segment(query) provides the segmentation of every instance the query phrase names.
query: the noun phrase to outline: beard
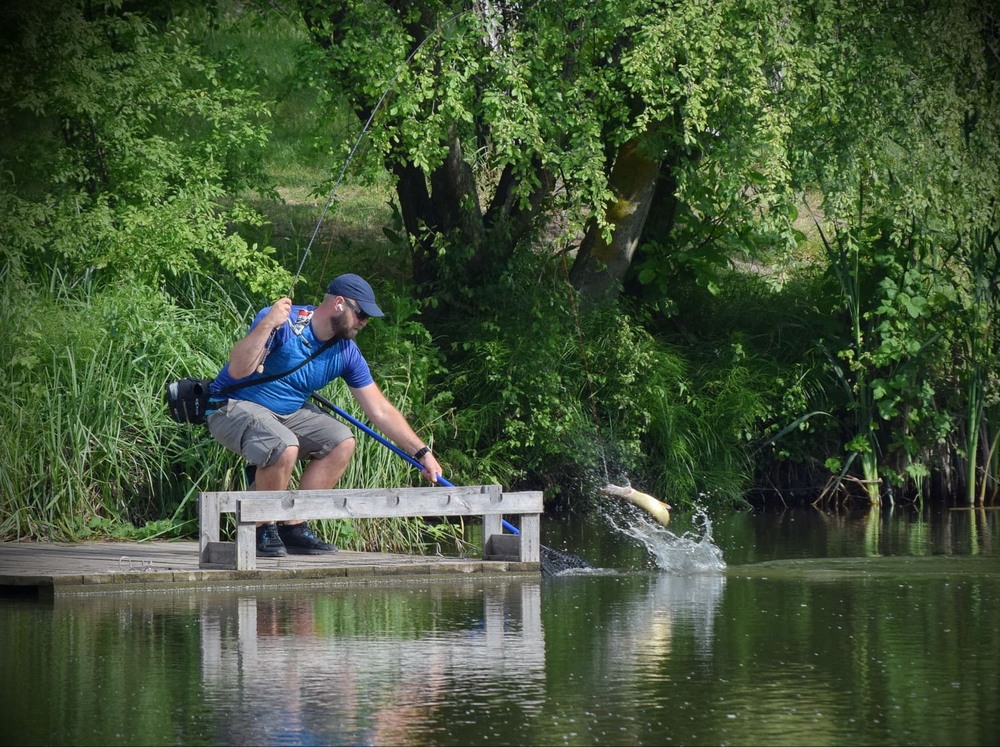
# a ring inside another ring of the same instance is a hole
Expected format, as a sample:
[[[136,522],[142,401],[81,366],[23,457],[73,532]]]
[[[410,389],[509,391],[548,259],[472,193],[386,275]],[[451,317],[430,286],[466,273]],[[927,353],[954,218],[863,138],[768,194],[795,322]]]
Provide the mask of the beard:
[[[355,338],[359,330],[349,323],[349,315],[345,313],[338,317],[331,317],[330,322],[330,327],[334,338],[337,338],[350,340]]]

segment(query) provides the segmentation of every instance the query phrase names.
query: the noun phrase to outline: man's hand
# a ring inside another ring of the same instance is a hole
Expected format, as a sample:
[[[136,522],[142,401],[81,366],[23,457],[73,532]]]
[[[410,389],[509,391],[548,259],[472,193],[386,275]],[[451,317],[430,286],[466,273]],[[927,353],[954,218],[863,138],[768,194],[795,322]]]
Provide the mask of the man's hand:
[[[251,374],[254,370],[262,371],[268,345],[275,330],[289,319],[292,302],[290,298],[284,297],[276,301],[262,320],[243,338],[235,344],[231,351],[229,361],[229,373],[236,379],[241,379]]]
[[[424,478],[433,483],[437,483],[439,478],[442,474],[442,468],[432,453],[429,450],[419,461],[423,467],[422,472]]]
[[[292,305],[291,299],[287,297],[282,297],[276,301],[269,310],[268,313],[262,321],[262,325],[266,325],[270,329],[276,329],[286,322],[289,318]]]

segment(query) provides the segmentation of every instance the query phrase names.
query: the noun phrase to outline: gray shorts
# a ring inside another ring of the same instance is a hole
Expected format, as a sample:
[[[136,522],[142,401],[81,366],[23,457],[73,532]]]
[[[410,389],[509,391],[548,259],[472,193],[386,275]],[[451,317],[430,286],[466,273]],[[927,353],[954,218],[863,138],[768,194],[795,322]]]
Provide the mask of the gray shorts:
[[[306,403],[303,408],[289,415],[278,415],[261,405],[245,400],[229,399],[224,406],[208,415],[207,424],[211,435],[228,449],[242,456],[258,468],[273,465],[288,446],[299,446],[299,459],[310,459],[323,457],[348,438],[353,438],[353,434],[347,426],[312,403]]]

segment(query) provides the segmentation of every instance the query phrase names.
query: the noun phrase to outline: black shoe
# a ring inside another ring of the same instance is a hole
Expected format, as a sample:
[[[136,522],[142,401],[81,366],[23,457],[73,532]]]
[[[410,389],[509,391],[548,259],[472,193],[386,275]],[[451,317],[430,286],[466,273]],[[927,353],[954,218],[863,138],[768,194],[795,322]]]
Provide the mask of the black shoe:
[[[278,534],[288,553],[293,554],[305,554],[314,555],[338,552],[338,548],[321,540],[314,534],[306,523],[290,525],[282,525],[278,527]]]
[[[279,535],[277,524],[272,523],[256,527],[256,553],[257,557],[284,557],[287,553],[286,549]]]

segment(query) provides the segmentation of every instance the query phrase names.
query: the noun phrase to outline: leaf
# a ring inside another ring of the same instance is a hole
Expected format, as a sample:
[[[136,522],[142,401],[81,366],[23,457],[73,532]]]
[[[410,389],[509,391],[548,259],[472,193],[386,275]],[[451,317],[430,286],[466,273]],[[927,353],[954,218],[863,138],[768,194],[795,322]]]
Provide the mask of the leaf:
[[[916,296],[905,300],[905,306],[910,317],[915,319],[922,316],[927,306],[927,299],[922,296]]]
[[[784,436],[803,425],[810,419],[817,415],[824,415],[828,417],[832,417],[829,412],[819,411],[813,411],[797,418],[772,437],[768,439],[759,446],[762,448],[772,444]]]

